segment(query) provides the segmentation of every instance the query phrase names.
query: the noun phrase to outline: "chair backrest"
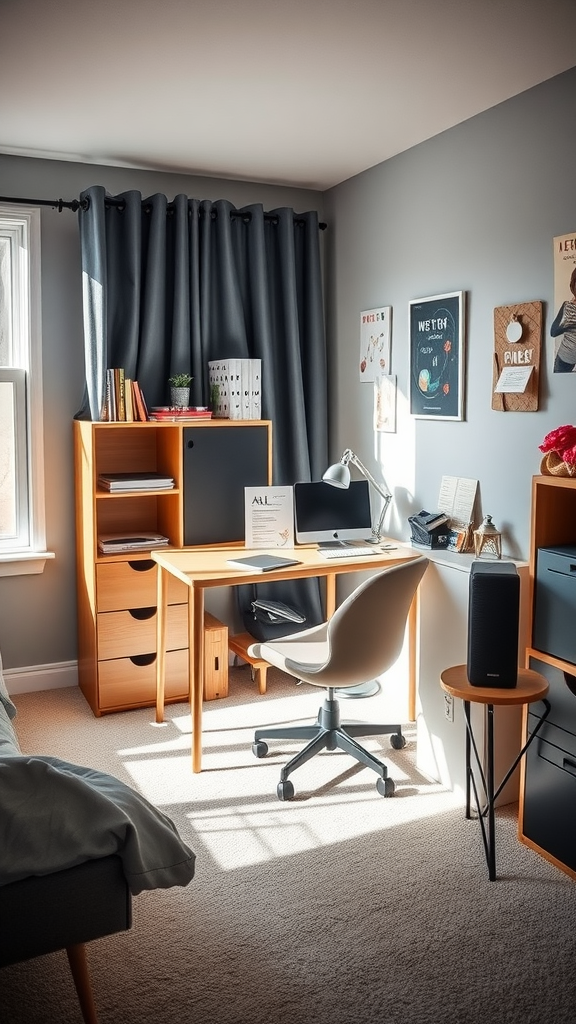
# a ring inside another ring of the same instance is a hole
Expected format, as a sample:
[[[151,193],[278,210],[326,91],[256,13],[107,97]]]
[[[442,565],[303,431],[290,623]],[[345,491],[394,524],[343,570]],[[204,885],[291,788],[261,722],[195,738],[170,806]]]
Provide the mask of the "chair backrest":
[[[323,677],[325,686],[351,685],[365,682],[384,672],[394,664],[401,652],[411,603],[429,560],[424,556],[379,572],[358,586],[354,591],[337,609],[328,623],[327,632],[330,653],[326,664],[316,677],[318,683]]]

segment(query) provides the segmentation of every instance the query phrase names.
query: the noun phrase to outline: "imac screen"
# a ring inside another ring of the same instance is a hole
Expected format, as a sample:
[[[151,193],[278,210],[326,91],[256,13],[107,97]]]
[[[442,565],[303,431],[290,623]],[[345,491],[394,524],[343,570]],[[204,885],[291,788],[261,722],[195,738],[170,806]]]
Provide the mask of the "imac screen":
[[[349,488],[338,488],[323,481],[295,483],[294,490],[295,537],[297,543],[322,543],[334,541],[370,540],[372,533],[372,523],[368,480],[351,481]]]

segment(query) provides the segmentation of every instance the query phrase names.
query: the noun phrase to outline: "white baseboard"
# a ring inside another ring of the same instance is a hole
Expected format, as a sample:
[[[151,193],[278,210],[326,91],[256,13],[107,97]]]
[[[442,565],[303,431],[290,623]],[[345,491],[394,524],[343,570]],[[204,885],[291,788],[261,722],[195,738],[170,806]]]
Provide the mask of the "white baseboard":
[[[7,690],[10,695],[78,685],[78,669],[77,662],[66,662],[54,664],[9,669],[3,668],[3,675]]]

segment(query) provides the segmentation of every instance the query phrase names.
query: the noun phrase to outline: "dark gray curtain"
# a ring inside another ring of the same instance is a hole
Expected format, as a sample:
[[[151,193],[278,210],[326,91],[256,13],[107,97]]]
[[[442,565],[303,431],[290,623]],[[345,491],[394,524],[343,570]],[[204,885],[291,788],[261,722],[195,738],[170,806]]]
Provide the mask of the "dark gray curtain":
[[[315,211],[297,215],[287,207],[265,213],[260,204],[238,209],[226,201],[198,201],[179,194],[171,203],[160,193],[145,199],[136,190],[109,197],[102,186],[94,186],[82,193],[79,217],[83,277],[86,389],[79,417],[98,420],[104,399],[106,367],[123,366],[128,377],[139,380],[149,406],[168,403],[168,377],[180,371],[193,374],[191,401],[197,405],[209,405],[208,360],[224,358],[262,358],[262,417],[273,422],[273,472],[276,485],[320,478],[327,465],[327,382],[318,216]],[[299,603],[315,623],[321,619],[316,588],[300,584],[284,584],[281,596],[274,584],[259,584],[259,593]]]

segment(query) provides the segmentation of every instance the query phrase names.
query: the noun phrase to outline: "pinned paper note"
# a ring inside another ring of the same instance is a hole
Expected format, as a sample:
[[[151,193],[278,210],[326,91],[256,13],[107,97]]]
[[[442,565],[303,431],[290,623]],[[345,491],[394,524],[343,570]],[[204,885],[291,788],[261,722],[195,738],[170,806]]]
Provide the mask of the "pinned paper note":
[[[501,373],[494,390],[497,393],[525,393],[534,365],[520,367],[516,366],[505,367]]]

